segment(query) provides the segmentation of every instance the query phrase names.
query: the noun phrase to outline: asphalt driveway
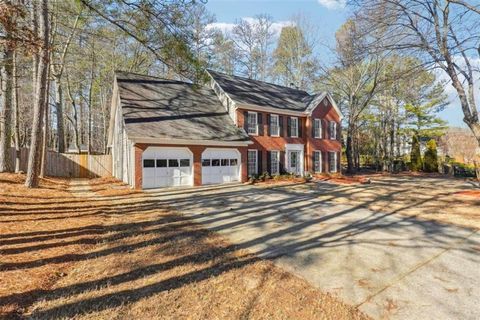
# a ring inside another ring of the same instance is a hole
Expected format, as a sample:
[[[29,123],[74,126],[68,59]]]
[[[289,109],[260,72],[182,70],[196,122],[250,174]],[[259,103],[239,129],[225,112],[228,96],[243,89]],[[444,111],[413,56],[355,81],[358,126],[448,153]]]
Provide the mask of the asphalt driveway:
[[[342,193],[343,188],[327,183],[312,184],[269,188],[243,185],[230,185],[186,190],[151,191],[157,200],[171,205],[212,230],[222,233],[240,248],[245,248],[273,261],[285,269],[302,277],[321,290],[330,292],[375,318],[404,319],[480,319],[480,236],[477,230],[429,221],[420,220],[412,216],[399,215],[397,208],[383,212],[373,212],[362,206],[351,204],[340,204],[331,200]]]

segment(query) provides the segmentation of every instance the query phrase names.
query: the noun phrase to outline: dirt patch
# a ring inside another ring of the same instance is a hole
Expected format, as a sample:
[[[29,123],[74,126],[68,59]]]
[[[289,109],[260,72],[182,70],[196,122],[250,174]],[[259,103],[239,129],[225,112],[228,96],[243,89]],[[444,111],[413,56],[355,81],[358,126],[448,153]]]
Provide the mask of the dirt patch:
[[[480,190],[465,190],[467,191],[462,191],[455,193],[458,195],[472,197],[480,199]]]
[[[90,198],[86,201],[74,197],[67,191],[65,181],[60,180],[42,181],[41,188],[34,190],[22,188],[22,177],[0,174],[0,209],[2,221],[0,225],[0,247],[2,258],[0,269],[0,318],[31,317],[35,318],[116,319],[147,318],[234,319],[249,318],[280,319],[367,319],[359,311],[312,287],[305,281],[286,272],[272,264],[236,247],[217,234],[209,232],[143,193]],[[107,182],[93,181],[92,188],[98,187],[96,192],[113,188]],[[30,201],[25,194],[36,200]]]

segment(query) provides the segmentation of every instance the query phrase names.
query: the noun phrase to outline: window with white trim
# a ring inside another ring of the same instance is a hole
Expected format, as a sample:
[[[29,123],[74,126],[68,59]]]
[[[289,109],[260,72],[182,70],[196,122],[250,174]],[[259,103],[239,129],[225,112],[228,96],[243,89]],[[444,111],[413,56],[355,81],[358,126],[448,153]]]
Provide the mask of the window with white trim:
[[[257,150],[248,150],[248,157],[247,162],[248,166],[247,170],[248,176],[256,175],[258,166],[257,165]]]
[[[321,119],[314,119],[314,124],[313,122],[314,128],[314,138],[322,138],[322,132]]]
[[[337,138],[337,123],[333,121],[330,121],[329,135],[331,140],[336,140]]]
[[[337,153],[335,152],[329,152],[329,172],[334,173],[338,172],[337,171]]]
[[[290,136],[293,137],[298,137],[298,118],[296,117],[291,117],[290,131]]]
[[[317,173],[321,173],[322,171],[322,155],[321,151],[314,151],[314,157],[313,162],[314,172]]]
[[[280,171],[279,169],[280,153],[279,151],[271,151],[270,154],[270,167],[271,175],[279,175]]]
[[[270,124],[269,122],[270,134],[272,136],[278,136],[280,135],[279,116],[277,115],[272,114],[271,116],[270,114]]]
[[[247,115],[247,128],[248,134],[252,134],[257,135],[258,133],[258,116],[256,112],[251,112],[249,111]]]

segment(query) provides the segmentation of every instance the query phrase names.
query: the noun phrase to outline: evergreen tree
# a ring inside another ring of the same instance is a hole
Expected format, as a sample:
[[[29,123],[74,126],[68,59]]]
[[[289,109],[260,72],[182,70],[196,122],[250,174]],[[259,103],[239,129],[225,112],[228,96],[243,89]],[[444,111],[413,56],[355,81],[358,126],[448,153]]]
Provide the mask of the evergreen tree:
[[[438,163],[437,146],[436,142],[433,138],[427,142],[427,148],[424,155],[424,161],[425,171],[428,172],[438,172]]]
[[[415,133],[412,138],[412,146],[410,158],[411,158],[411,170],[414,171],[421,171],[423,166],[422,161],[418,136]]]

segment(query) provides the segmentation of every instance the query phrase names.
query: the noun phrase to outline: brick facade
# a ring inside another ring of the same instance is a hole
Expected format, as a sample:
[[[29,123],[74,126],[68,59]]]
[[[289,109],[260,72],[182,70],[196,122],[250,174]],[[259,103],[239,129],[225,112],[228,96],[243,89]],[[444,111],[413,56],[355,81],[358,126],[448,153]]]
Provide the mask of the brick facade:
[[[142,159],[143,151],[150,147],[177,147],[188,148],[193,154],[193,164],[194,186],[198,186],[202,185],[202,163],[201,165],[202,153],[208,148],[218,148],[237,149],[241,155],[241,181],[245,183],[248,179],[247,174],[247,147],[214,146],[212,145],[191,145],[169,144],[135,144],[134,148],[135,160],[135,182],[134,187],[137,189],[141,189],[143,184],[143,168]]]
[[[249,135],[253,143],[247,149],[255,149],[262,153],[261,158],[261,167],[262,171],[267,170],[267,151],[276,151],[285,152],[285,144],[304,144],[304,170],[313,172],[313,151],[322,151],[322,172],[328,172],[328,152],[331,151],[337,152],[337,171],[340,171],[341,146],[340,135],[340,119],[338,114],[327,98],[327,105],[324,105],[323,101],[315,108],[310,116],[294,116],[299,118],[299,127],[301,127],[300,136],[296,138],[288,137],[287,130],[287,118],[292,116],[280,113],[271,113],[256,111],[262,121],[259,125],[259,135]],[[268,114],[273,114],[281,116],[283,130],[279,137],[269,136]],[[322,120],[322,139],[313,138],[313,122],[315,118]],[[249,110],[241,109],[237,109],[237,126],[241,127],[245,127],[245,114]],[[330,140],[328,127],[331,120],[337,122],[337,139]],[[280,162],[284,162],[283,154],[281,154]]]

